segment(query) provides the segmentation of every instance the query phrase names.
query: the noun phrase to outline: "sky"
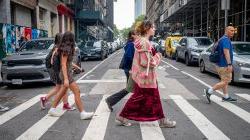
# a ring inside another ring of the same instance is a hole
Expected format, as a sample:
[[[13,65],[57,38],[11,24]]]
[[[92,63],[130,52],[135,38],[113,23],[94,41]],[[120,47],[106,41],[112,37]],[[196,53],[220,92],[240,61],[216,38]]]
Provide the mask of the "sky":
[[[114,23],[117,27],[118,29],[122,29],[126,27],[130,27],[134,21],[134,0],[117,0],[117,2],[114,2]]]

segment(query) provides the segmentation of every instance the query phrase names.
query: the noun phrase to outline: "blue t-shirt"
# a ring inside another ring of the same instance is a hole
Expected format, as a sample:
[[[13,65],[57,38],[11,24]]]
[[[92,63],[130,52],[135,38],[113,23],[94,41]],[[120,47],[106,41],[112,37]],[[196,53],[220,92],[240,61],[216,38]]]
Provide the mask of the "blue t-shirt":
[[[228,66],[224,53],[223,49],[224,51],[225,47],[227,49],[229,49],[230,57],[231,61],[231,65],[233,61],[233,48],[231,42],[231,40],[227,37],[229,36],[224,35],[224,37],[223,35],[219,41],[218,46],[220,57],[219,62],[216,64],[220,67],[226,67]]]

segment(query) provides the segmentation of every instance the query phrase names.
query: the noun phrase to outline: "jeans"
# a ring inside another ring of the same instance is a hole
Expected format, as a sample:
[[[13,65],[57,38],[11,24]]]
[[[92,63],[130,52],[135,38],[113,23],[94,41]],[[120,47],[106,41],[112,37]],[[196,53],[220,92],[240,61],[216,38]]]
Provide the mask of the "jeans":
[[[111,106],[115,105],[117,103],[124,97],[129,93],[126,89],[123,89],[118,92],[108,97],[106,100],[110,105]],[[125,72],[125,74],[128,82],[129,75],[129,72]]]

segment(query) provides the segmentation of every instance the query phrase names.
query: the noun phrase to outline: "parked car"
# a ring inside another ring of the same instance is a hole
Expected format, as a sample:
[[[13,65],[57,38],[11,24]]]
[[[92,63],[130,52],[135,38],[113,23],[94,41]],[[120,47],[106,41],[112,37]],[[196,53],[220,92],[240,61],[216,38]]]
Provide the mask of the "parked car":
[[[8,56],[2,60],[2,69],[3,83],[8,86],[19,85],[26,84],[24,83],[45,82],[49,82],[51,81],[47,69],[45,65],[45,59],[48,54],[53,47],[54,45],[53,46],[54,39],[52,38],[43,38],[39,39],[35,39],[27,42],[20,48],[18,52],[12,55]],[[81,67],[80,63],[79,62],[79,49],[75,48],[78,53],[76,53],[77,58],[74,58],[75,62]]]
[[[182,38],[182,36],[180,35],[176,36],[171,36],[167,37],[164,45],[165,47],[165,55],[163,56],[168,57],[174,59],[176,54],[176,48],[179,42]]]
[[[87,41],[84,46],[80,48],[81,50],[81,57],[84,59],[91,59],[95,58],[103,60],[104,59],[108,57],[108,53],[109,49],[107,45],[108,44],[103,41],[104,40],[101,40],[97,41]]]
[[[183,37],[180,41],[176,48],[176,61],[179,61],[181,59],[185,60],[185,63],[187,66],[194,62],[198,63],[199,56],[201,52],[210,46],[213,42],[210,38],[206,37]]]
[[[233,48],[233,57],[234,55],[233,64],[233,69],[234,67],[232,80],[234,82],[241,82],[250,83],[250,42],[232,42]],[[209,56],[214,47],[215,47],[213,43],[209,48],[205,49],[201,54],[199,58],[199,62],[200,72],[204,73],[205,72],[210,72],[216,74],[217,74],[216,68],[216,64],[209,61]]]
[[[159,43],[158,43],[160,46],[164,51],[162,54],[162,56],[165,56],[165,40],[159,40]]]

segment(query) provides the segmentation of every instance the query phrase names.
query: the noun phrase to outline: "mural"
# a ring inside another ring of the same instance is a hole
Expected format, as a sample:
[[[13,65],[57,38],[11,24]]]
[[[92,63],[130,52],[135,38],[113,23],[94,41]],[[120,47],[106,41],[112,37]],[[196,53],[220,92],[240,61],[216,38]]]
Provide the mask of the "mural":
[[[16,52],[25,42],[31,40],[31,39],[35,39],[43,37],[48,37],[48,32],[44,30],[34,29],[33,29],[29,27],[25,27],[16,25],[4,24],[0,23],[0,61],[1,59],[1,57],[5,57],[6,56],[2,54],[6,53],[8,55],[9,55]],[[4,52],[2,53],[1,52],[2,50]]]

